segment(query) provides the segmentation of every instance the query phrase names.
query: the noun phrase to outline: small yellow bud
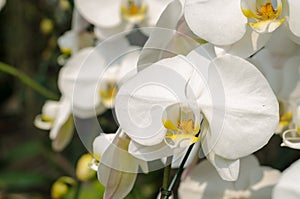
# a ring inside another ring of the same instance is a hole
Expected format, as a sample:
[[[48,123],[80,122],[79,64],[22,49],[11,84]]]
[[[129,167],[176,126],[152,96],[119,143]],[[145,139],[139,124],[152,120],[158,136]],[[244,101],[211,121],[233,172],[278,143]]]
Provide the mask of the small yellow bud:
[[[89,163],[92,162],[93,158],[90,154],[85,154],[78,160],[76,170],[76,174],[77,178],[81,181],[87,181],[94,177],[95,175],[95,171],[91,170],[88,166]]]
[[[40,24],[40,28],[41,32],[45,34],[50,34],[48,33],[52,32],[54,25],[52,20],[47,18],[46,18],[42,20]]]
[[[71,8],[71,6],[68,0],[60,0],[59,3],[59,7],[63,10],[70,10]]]
[[[70,177],[64,176],[62,177],[61,177],[52,185],[51,190],[51,195],[53,199],[59,199],[63,197],[67,194],[69,190],[69,186],[74,186],[76,183],[74,179]]]
[[[51,195],[53,199],[59,199],[63,197],[68,193],[68,189],[69,189],[67,185],[65,183],[58,181],[56,181],[52,186],[51,191]]]

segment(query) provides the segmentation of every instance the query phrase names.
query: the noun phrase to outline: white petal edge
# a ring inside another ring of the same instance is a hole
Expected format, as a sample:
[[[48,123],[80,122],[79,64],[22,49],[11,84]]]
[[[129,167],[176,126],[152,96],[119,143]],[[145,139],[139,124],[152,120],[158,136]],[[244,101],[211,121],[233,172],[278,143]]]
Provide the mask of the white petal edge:
[[[221,54],[226,54],[226,53],[238,56],[243,58],[247,58],[254,54],[257,51],[263,47],[271,37],[271,34],[260,34],[256,32],[249,27],[247,27],[247,30],[245,34],[240,40],[233,44],[229,46],[222,46],[216,47],[216,49],[220,48],[222,49]],[[216,50],[217,54],[218,55],[220,55],[220,50]]]
[[[288,21],[291,32],[293,32],[293,33],[295,36],[300,37],[300,20],[299,22],[300,14],[299,12],[300,8],[300,1],[296,0],[287,0],[289,7],[289,16]]]
[[[216,169],[222,179],[228,181],[236,181],[238,177],[239,173],[240,161],[239,159],[233,160],[226,159],[221,157],[217,155],[214,152],[210,152],[207,156],[207,157],[210,162]]]
[[[298,183],[300,180],[299,169],[300,171],[300,160],[299,160],[295,162],[282,173],[282,175],[277,184],[274,188],[272,198],[275,199],[280,199],[284,198],[293,199],[297,199],[300,197],[300,193],[298,185]]]
[[[116,26],[121,23],[121,5],[120,0],[113,0],[109,1],[103,0],[75,0],[75,3],[76,7],[82,16],[88,21],[93,24],[97,26],[106,27],[111,27]]]
[[[240,0],[211,0],[207,1],[199,0],[186,0],[184,13],[186,21],[191,30],[198,36],[203,39],[213,44],[218,45],[230,45],[236,42],[242,38],[246,31],[246,27],[247,19],[243,14],[241,10],[240,4]]]
[[[238,57],[227,55],[215,58],[211,63],[209,67],[209,79],[214,79],[214,82],[208,82],[209,86],[209,91],[204,92],[202,96],[198,99],[199,105],[209,122],[211,133],[207,135],[205,140],[208,148],[207,151],[214,150],[216,154],[220,155],[225,158],[232,159],[236,159],[250,154],[257,150],[266,144],[273,134],[277,126],[279,118],[279,110],[277,100],[267,81],[254,65]],[[218,97],[218,100],[207,97],[211,93],[213,97]],[[224,103],[220,98],[224,97]],[[243,143],[247,139],[247,144]],[[211,100],[214,100],[214,105]]]

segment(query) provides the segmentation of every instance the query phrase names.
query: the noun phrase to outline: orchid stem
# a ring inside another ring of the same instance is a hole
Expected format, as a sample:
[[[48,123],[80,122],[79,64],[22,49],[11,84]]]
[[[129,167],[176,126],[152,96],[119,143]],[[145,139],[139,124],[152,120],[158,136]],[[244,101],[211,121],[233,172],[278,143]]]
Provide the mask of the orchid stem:
[[[164,169],[163,180],[163,184],[161,190],[161,199],[165,198],[166,197],[168,198],[169,195],[167,191],[168,189],[170,174],[171,168],[172,156],[170,156],[169,158],[168,156],[166,163],[166,167]]]
[[[182,173],[184,169],[184,166],[192,150],[194,145],[196,144],[194,143],[190,145],[180,165],[178,169],[169,186],[167,190],[166,191],[167,193],[171,193],[178,179],[180,179]],[[165,195],[164,197],[163,195],[161,199],[168,199],[170,195]],[[196,136],[199,136],[201,129],[200,127],[200,129]],[[203,119],[200,124],[201,127],[203,121]]]
[[[80,190],[82,185],[82,182],[80,181],[78,181],[75,192],[74,199],[78,199],[80,194]]]
[[[0,71],[16,77],[22,82],[26,85],[28,86],[38,93],[49,99],[51,99],[55,100],[59,99],[58,95],[57,95],[51,91],[44,87],[42,85],[35,81],[23,72],[18,70],[12,66],[9,65],[2,62],[0,62]]]
[[[184,166],[191,152],[194,145],[194,143],[191,145],[190,145],[180,165],[178,169],[169,186],[167,190],[170,191],[172,191],[177,181],[180,177],[184,169]],[[168,197],[164,197],[163,199],[168,199]]]

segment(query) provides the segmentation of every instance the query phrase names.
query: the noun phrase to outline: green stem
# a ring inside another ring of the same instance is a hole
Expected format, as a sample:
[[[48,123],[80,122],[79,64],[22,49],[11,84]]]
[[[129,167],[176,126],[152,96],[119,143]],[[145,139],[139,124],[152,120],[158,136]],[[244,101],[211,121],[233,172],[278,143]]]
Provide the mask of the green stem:
[[[178,169],[169,186],[166,190],[166,192],[167,192],[171,193],[178,179],[180,179],[182,173],[184,169],[184,166],[193,148],[195,144],[196,143],[194,143],[190,145],[180,165]],[[168,199],[169,197],[170,196],[166,195],[162,197],[160,198],[162,199]],[[202,128],[200,128],[199,132],[196,135],[196,137],[198,137],[200,133],[201,129]],[[202,126],[203,120],[202,120],[200,124],[200,127]]]
[[[171,156],[167,158],[166,165],[164,169],[163,180],[163,184],[161,190],[161,199],[166,198],[164,197],[168,197],[168,193],[167,192],[169,184],[170,175],[171,167],[172,156]]]
[[[9,65],[2,62],[0,62],[0,71],[11,75],[16,77],[22,82],[26,85],[33,89],[33,90],[47,98],[55,100],[59,100],[59,96],[51,91],[44,87],[40,84],[21,71],[20,71],[13,67]]]
[[[80,181],[78,181],[75,192],[74,199],[79,199],[80,191],[82,184],[82,182]]]

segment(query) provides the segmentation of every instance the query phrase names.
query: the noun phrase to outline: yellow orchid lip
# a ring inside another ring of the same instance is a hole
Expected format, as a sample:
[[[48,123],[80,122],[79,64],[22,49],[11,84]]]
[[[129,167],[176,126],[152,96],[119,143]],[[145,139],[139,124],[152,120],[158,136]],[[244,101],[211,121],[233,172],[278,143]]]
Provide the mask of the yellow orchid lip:
[[[126,0],[122,2],[121,7],[121,12],[123,19],[127,20],[133,23],[137,23],[142,21],[145,17],[147,9],[147,7],[143,1],[139,0]]]
[[[279,1],[276,9],[274,7],[271,1],[268,1],[264,4],[261,3],[261,1],[256,1],[256,6],[255,10],[252,9],[247,6],[246,0],[243,0],[244,4],[242,4],[242,11],[245,16],[250,19],[254,20],[254,22],[249,22],[248,24],[256,31],[260,33],[272,32],[278,28],[286,19],[284,18],[285,17],[281,18],[280,17],[282,13],[282,5],[281,1]]]
[[[200,129],[200,125],[197,122],[195,118],[194,114],[191,109],[186,107],[182,107],[181,109],[180,107],[179,115],[177,119],[177,123],[175,124],[173,123],[175,122],[170,119],[166,118],[162,120],[164,126],[167,130],[167,132],[165,136],[165,141],[170,147],[174,147],[181,146],[185,147],[191,144],[198,142],[200,139],[197,135]]]
[[[104,88],[100,89],[99,93],[103,104],[108,107],[112,107],[114,101],[118,90],[117,86],[115,82],[110,82],[106,84]]]
[[[46,122],[53,123],[54,121],[54,119],[48,116],[42,114],[41,116],[41,120],[44,122]]]

